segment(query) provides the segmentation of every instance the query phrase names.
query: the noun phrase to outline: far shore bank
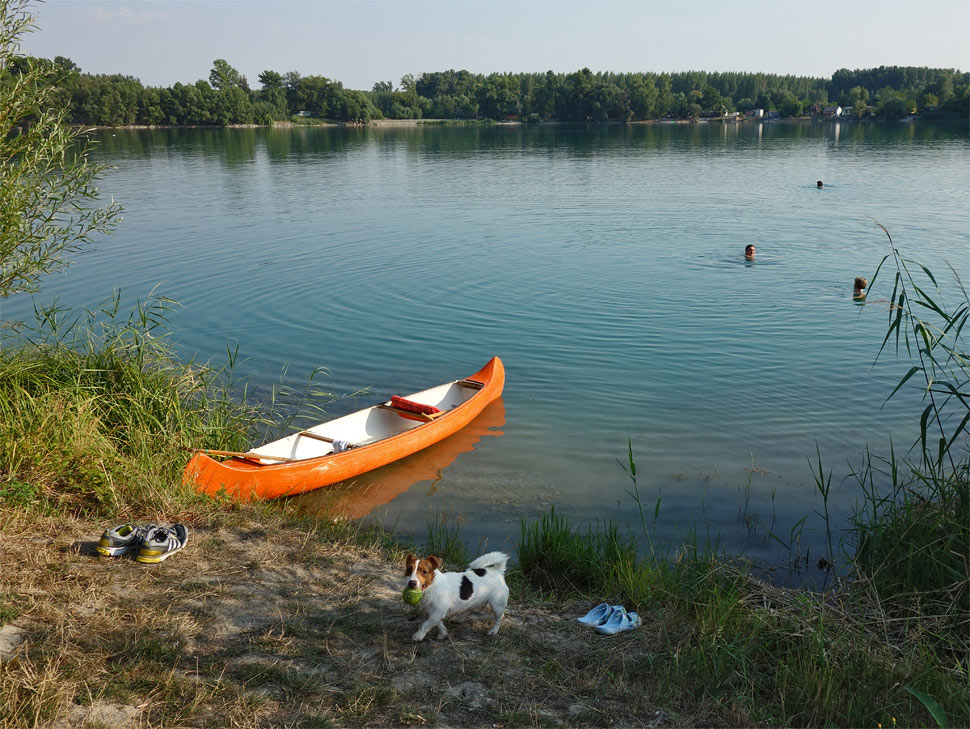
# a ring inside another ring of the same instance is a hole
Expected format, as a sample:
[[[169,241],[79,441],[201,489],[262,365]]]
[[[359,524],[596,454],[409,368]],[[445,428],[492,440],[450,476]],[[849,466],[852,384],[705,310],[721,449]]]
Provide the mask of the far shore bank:
[[[422,126],[535,126],[558,125],[658,125],[727,124],[741,125],[754,124],[857,123],[901,123],[958,121],[947,119],[923,119],[917,116],[894,120],[890,119],[856,119],[851,117],[823,118],[806,116],[776,119],[756,118],[667,118],[624,121],[618,120],[578,122],[574,121],[546,120],[535,122],[519,120],[435,119],[373,119],[367,122],[346,122],[316,119],[309,123],[300,123],[289,121],[277,121],[270,125],[247,124],[213,125],[130,125],[108,126],[72,124],[72,126],[90,130],[153,130],[176,129],[278,129],[309,127],[369,127],[406,128]]]

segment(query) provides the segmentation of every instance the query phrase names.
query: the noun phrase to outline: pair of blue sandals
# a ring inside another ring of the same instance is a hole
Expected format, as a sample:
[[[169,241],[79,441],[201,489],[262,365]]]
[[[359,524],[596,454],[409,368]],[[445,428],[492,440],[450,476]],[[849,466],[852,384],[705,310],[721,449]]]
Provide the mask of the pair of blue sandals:
[[[601,634],[610,635],[634,629],[640,626],[642,622],[637,612],[629,612],[621,605],[611,606],[607,603],[602,603],[594,608],[583,617],[577,618],[578,622],[592,627]]]

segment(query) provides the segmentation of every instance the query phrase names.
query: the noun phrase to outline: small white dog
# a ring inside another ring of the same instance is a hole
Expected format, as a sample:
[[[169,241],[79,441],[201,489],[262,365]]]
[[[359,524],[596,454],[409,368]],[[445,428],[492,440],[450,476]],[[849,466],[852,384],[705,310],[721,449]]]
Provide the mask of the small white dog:
[[[488,604],[497,619],[487,635],[496,636],[502,622],[509,595],[509,591],[504,578],[508,556],[500,552],[492,552],[476,558],[465,572],[440,572],[443,561],[435,555],[420,559],[414,555],[407,555],[405,573],[406,587],[423,591],[421,603],[428,617],[413,636],[413,641],[422,641],[430,630],[437,625],[439,639],[447,638],[448,632],[442,621]]]

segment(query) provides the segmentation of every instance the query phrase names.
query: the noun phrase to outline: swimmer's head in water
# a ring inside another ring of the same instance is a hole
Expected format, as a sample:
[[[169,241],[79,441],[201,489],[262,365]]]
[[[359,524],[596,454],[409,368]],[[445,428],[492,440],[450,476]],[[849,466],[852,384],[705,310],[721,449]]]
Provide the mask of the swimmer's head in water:
[[[817,181],[817,186],[818,188],[822,188],[823,186],[823,182],[820,180]]]
[[[862,277],[857,277],[854,281],[854,289],[856,292],[860,292],[866,289],[868,282],[866,278]]]
[[[744,253],[745,257],[750,258],[754,257],[756,252],[756,247],[752,244],[748,244],[745,248]]]

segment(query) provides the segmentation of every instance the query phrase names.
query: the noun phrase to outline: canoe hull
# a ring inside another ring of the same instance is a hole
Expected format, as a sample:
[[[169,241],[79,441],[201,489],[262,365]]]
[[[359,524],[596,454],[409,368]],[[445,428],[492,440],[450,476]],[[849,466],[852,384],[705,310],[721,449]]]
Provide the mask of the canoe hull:
[[[203,453],[196,454],[185,467],[183,482],[211,495],[223,494],[236,500],[273,499],[302,493],[346,480],[401,459],[442,440],[462,429],[478,416],[487,405],[501,395],[505,379],[504,367],[499,357],[493,357],[484,367],[467,379],[484,383],[483,387],[459,404],[433,420],[415,425],[407,430],[346,451],[308,458],[289,463],[259,463],[237,458],[220,462]],[[360,412],[368,415],[374,408],[370,408]]]

